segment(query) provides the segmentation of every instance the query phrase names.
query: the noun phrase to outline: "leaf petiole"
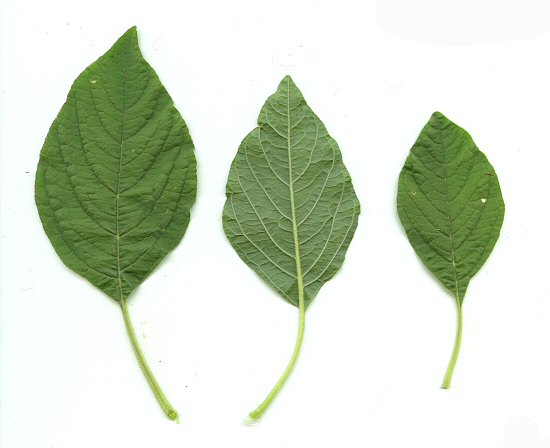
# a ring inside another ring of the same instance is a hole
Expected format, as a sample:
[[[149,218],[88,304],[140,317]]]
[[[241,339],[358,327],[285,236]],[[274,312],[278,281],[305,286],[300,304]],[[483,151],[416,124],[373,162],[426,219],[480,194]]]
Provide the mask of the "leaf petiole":
[[[128,311],[126,300],[122,300],[120,303],[126,329],[131,344],[139,365],[158,402],[166,416],[170,419],[179,423],[179,419],[177,411],[172,407],[155,378],[144,356],[138,343]]]
[[[441,387],[443,389],[449,389],[451,385],[452,376],[456,365],[459,354],[461,344],[462,334],[462,326],[463,322],[462,311],[462,307],[460,302],[457,298],[456,302],[457,306],[457,327],[455,341],[453,350]]]
[[[261,404],[253,411],[248,416],[253,420],[259,420],[264,412],[276,396],[286,381],[294,367],[299,354],[303,339],[305,327],[305,304],[303,298],[303,294],[301,294],[299,305],[299,322],[297,338],[292,356],[284,372],[276,384]]]

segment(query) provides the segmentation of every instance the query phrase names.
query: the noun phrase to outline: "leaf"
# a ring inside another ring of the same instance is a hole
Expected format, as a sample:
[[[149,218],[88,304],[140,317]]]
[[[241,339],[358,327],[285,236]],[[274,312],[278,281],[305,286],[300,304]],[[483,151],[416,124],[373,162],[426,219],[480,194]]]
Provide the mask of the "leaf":
[[[398,214],[412,246],[425,265],[455,298],[458,311],[458,323],[455,347],[442,387],[448,389],[459,351],[462,327],[462,303],[470,280],[481,268],[489,256],[499,236],[503,220],[505,207],[496,173],[484,154],[477,147],[468,133],[437,111],[432,116],[420,134],[407,159],[399,177],[397,204]]]
[[[242,260],[276,291],[283,299],[300,308],[300,319],[298,337],[294,353],[287,369],[269,396],[250,416],[258,419],[287,378],[298,354],[303,336],[305,310],[314,298],[323,284],[332,278],[341,266],[357,225],[360,208],[349,174],[342,161],[338,146],[323,124],[306,103],[300,91],[288,75],[281,82],[275,94],[268,98],[259,115],[258,126],[243,141],[231,166],[226,189],[227,198],[223,213],[223,228],[230,242]]]
[[[142,370],[167,416],[176,420],[177,414],[162,393],[140,351],[127,311],[126,303],[129,296],[179,242],[185,233],[196,194],[196,166],[193,144],[186,125],[153,69],[144,59],[139,49],[136,28],[132,27],[101,57],[80,74],[71,88],[66,101],[50,129],[42,149],[36,175],[35,198],[44,229],[58,255],[64,263],[120,304],[130,339]]]

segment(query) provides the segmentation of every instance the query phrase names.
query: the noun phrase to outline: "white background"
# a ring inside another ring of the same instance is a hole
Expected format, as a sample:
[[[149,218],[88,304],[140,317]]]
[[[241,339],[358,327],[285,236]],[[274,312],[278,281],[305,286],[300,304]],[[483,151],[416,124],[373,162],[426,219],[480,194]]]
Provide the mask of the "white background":
[[[446,0],[314,1],[310,0],[152,1],[119,0],[59,1],[0,0],[0,233],[0,447],[5,448],[217,447],[262,448],[359,447],[550,448],[550,298],[548,280],[548,169],[550,161],[550,4],[549,0]],[[178,426],[163,416],[136,363],[116,304],[61,264],[42,229],[33,200],[34,173],[43,141],[75,77],[102,54],[132,25],[137,25],[142,52],[160,76],[190,128],[199,164],[199,192],[189,228],[181,244],[133,295],[130,309],[142,347],[170,401],[181,412]],[[222,233],[221,216],[227,172],[240,142],[253,127],[262,104],[285,74],[290,74],[340,146],[362,205],[360,223],[341,272],[323,287],[307,314],[307,328],[302,353],[294,373],[259,425],[247,428],[243,418],[263,399],[281,373],[291,353],[297,326],[297,310],[277,297],[237,256]],[[437,109],[468,130],[498,172],[507,210],[501,236],[490,259],[471,283],[465,302],[463,344],[451,391],[438,389],[454,342],[455,320],[454,301],[422,266],[406,239],[395,210],[397,177],[412,144],[431,113]]]

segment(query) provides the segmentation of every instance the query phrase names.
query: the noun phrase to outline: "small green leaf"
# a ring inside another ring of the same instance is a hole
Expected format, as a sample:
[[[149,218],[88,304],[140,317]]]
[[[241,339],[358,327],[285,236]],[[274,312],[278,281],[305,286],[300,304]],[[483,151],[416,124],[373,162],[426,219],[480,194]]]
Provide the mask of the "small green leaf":
[[[71,88],[66,101],[50,129],[42,149],[36,175],[35,198],[44,229],[58,255],[64,263],[120,304],[129,336],[140,366],[168,418],[177,419],[177,413],[170,405],[153,376],[139,348],[129,317],[126,303],[129,296],[179,242],[185,233],[196,194],[196,166],[193,144],[186,125],[153,69],[144,59],[139,49],[136,28],[132,27],[101,57],[80,74]]]
[[[230,242],[242,260],[276,291],[285,300],[299,308],[299,331],[293,355],[282,377],[262,404],[249,417],[259,418],[282,386],[293,367],[300,349],[304,330],[305,311],[323,284],[332,278],[341,266],[357,225],[360,206],[337,144],[323,124],[306,103],[300,91],[288,75],[281,82],[275,94],[268,98],[259,115],[258,126],[243,141],[231,166],[226,189],[227,199],[223,213],[223,228]]]
[[[458,321],[455,345],[442,387],[448,389],[459,352],[462,328],[462,304],[470,280],[481,268],[489,256],[499,236],[503,220],[505,207],[496,173],[484,154],[477,147],[468,133],[437,111],[432,116],[420,134],[407,159],[399,177],[397,204],[399,216],[412,246],[425,265],[455,298],[458,311]]]

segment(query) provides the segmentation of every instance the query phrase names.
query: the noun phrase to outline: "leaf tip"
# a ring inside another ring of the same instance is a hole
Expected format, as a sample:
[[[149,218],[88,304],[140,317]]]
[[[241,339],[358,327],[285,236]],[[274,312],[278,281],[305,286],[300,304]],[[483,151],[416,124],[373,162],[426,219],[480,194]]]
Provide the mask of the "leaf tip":
[[[435,111],[432,115],[432,117],[431,118],[435,120],[448,120],[446,116],[440,112],[439,111]]]
[[[292,88],[297,88],[296,84],[295,83],[290,75],[286,75],[281,81],[279,86],[286,85]]]
[[[137,26],[135,25],[131,27],[120,37],[119,41],[128,39],[132,39],[137,37]]]
[[[438,111],[435,111],[430,118],[429,122],[428,122],[430,126],[434,126],[439,129],[441,129],[451,125],[457,126],[442,113]]]

